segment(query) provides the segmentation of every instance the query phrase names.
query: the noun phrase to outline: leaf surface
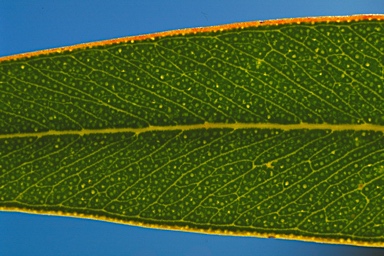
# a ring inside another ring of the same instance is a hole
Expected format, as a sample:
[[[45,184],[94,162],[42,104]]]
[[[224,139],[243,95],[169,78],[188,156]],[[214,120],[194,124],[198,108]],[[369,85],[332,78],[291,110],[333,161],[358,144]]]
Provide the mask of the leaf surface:
[[[0,209],[88,217],[136,225],[203,232],[297,239],[339,243],[382,246],[384,239],[384,82],[384,23],[381,16],[358,16],[338,19],[309,19],[238,24],[205,29],[185,30],[54,50],[37,54],[4,58],[0,63]]]

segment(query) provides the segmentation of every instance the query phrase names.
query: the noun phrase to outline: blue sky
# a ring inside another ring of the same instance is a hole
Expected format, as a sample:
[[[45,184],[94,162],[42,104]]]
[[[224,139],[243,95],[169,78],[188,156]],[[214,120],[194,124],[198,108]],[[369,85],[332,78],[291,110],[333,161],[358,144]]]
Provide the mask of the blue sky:
[[[244,21],[313,16],[346,15],[368,13],[384,13],[384,0],[324,0],[318,1],[298,0],[229,1],[225,0],[185,1],[155,0],[123,1],[88,1],[72,0],[60,1],[18,0],[10,1],[0,0],[0,56],[4,56],[43,49],[113,38],[182,28],[223,24]],[[366,248],[350,246],[321,244],[273,239],[263,239],[247,237],[231,237],[149,229],[104,222],[71,218],[4,212],[0,212],[0,255],[329,255],[384,255],[384,249]]]

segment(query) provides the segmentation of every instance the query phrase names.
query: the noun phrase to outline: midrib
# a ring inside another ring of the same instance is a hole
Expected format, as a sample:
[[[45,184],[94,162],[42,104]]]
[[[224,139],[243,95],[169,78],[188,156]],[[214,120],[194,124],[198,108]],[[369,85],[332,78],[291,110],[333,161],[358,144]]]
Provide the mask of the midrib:
[[[369,131],[384,132],[384,126],[372,124],[311,124],[307,123],[293,124],[258,123],[211,123],[207,122],[203,124],[184,125],[162,126],[150,126],[142,128],[116,128],[94,129],[70,130],[65,130],[59,131],[53,130],[42,132],[21,133],[7,134],[0,135],[0,139],[12,138],[29,137],[59,136],[62,135],[77,135],[82,136],[92,134],[102,134],[106,133],[110,134],[117,133],[133,133],[137,134],[155,131],[166,131],[207,129],[265,129],[294,130],[304,129],[313,130],[322,130],[343,131],[347,130],[360,131]]]

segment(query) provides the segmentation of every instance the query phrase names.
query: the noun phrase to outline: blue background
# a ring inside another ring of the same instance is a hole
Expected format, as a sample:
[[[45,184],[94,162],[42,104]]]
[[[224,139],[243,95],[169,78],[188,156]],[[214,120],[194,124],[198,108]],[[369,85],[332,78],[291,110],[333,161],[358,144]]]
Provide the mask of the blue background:
[[[127,1],[81,1],[77,0],[55,1],[38,1],[0,0],[0,56],[113,38],[182,28],[223,24],[244,21],[313,16],[346,15],[365,13],[384,13],[384,0],[321,0],[317,1],[303,0],[293,0],[233,1],[219,0],[191,1],[149,0]],[[245,237],[231,237],[149,229],[83,219],[5,212],[0,212],[0,255],[215,255],[384,255],[384,249],[322,244],[294,241]]]

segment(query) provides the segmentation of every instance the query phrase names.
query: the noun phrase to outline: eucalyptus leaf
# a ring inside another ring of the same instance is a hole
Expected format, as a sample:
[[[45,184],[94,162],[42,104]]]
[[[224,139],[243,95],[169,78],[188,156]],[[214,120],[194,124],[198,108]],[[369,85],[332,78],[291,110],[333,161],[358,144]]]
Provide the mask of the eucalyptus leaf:
[[[306,19],[249,23],[202,29],[183,30],[53,50],[34,54],[2,58],[0,66],[0,209],[86,217],[143,226],[201,232],[308,240],[324,242],[384,246],[384,81],[384,23],[381,16],[357,16],[331,19]]]

